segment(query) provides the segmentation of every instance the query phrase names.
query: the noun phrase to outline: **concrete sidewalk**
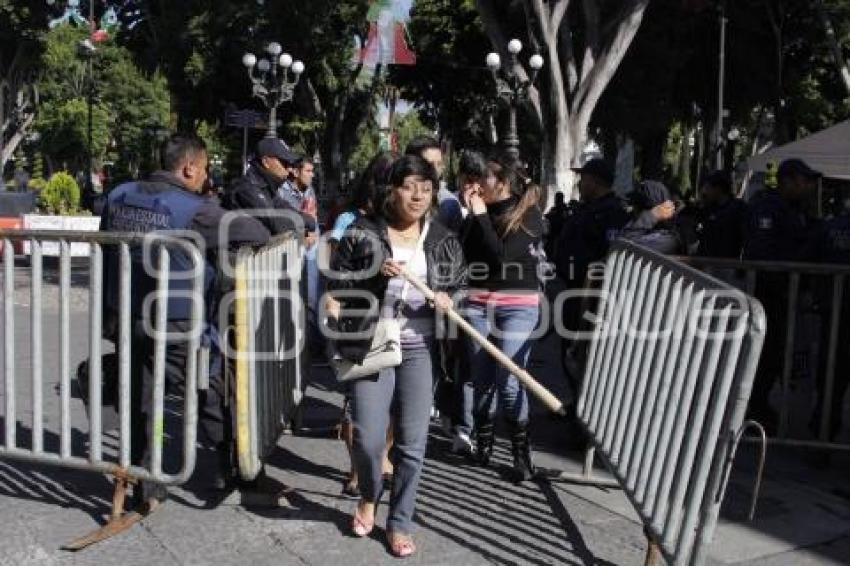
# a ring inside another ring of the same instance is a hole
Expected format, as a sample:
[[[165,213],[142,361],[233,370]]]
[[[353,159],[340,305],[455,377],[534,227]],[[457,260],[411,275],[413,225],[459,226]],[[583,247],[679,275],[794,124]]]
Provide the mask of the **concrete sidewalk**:
[[[379,510],[379,526],[371,538],[362,541],[347,535],[355,501],[339,494],[349,462],[343,444],[326,433],[338,419],[342,399],[326,369],[316,368],[315,380],[307,391],[302,434],[282,437],[267,465],[270,487],[288,490],[278,508],[211,502],[203,488],[215,464],[214,453],[200,449],[195,477],[185,486],[174,490],[167,505],[126,533],[76,554],[58,550],[62,545],[100,526],[110,509],[112,488],[103,476],[0,460],[0,565],[41,564],[120,565],[235,564],[265,565],[312,564],[369,565],[395,563],[384,543],[385,502]],[[419,553],[407,562],[417,564],[582,564],[642,565],[646,544],[640,523],[621,491],[543,481],[516,486],[504,480],[501,473],[510,459],[507,441],[500,439],[492,466],[483,470],[448,453],[449,442],[435,426],[432,431],[417,510]],[[850,564],[850,458],[834,457],[831,468],[817,469],[807,462],[805,452],[770,449],[768,470],[755,522],[743,522],[751,491],[753,459],[750,447],[741,447],[712,551],[711,564],[772,565]],[[533,433],[536,463],[543,468],[577,470],[582,454],[567,451],[564,426],[535,407]],[[561,396],[565,391],[557,361],[557,345],[550,340],[537,345],[531,371]],[[45,343],[45,401],[49,444],[55,440],[58,370],[54,342]],[[28,376],[28,322],[20,315],[16,322],[17,373]],[[87,327],[87,298],[80,288],[74,288],[74,329]],[[87,425],[81,403],[74,399],[75,445],[85,446]],[[73,368],[85,355],[87,338],[72,332]],[[30,417],[22,407],[28,394],[23,386],[17,396],[22,405],[18,418],[25,425]],[[45,312],[48,317],[57,297],[45,288]],[[16,302],[22,313],[29,298],[23,293]],[[44,332],[53,338],[55,324],[46,320]],[[107,434],[106,445],[115,444]]]
[[[284,436],[267,466],[272,485],[291,488],[279,509],[225,504],[213,507],[202,499],[204,478],[215,464],[212,453],[201,451],[195,479],[182,489],[176,489],[167,505],[125,534],[75,554],[58,550],[61,545],[97,527],[108,511],[111,487],[106,480],[95,475],[0,462],[0,564],[119,564],[125,566],[153,564],[323,564],[369,565],[395,562],[386,550],[382,528],[366,541],[352,538],[346,533],[355,501],[339,494],[348,460],[342,442],[308,430],[301,436]],[[641,527],[622,492],[545,481],[517,486],[504,481],[499,472],[510,460],[507,442],[498,442],[494,466],[485,470],[468,464],[448,453],[448,442],[434,426],[419,497],[417,541],[421,550],[411,564],[641,564],[646,547]],[[725,520],[718,529],[712,556],[713,564],[780,565],[849,563],[850,551],[850,505],[838,482],[820,486],[819,481],[836,481],[840,470],[821,472],[817,483],[799,479],[806,466],[786,464],[768,475],[756,520],[752,525]],[[341,397],[327,386],[327,375],[308,390],[305,429],[324,430],[335,422]],[[579,454],[558,454],[548,445],[557,424],[539,416],[536,431],[541,432],[536,463],[547,468],[578,469]],[[735,476],[726,515],[742,517],[748,504],[747,473]],[[746,468],[747,454],[741,454],[741,468]],[[379,525],[386,509],[379,510]]]

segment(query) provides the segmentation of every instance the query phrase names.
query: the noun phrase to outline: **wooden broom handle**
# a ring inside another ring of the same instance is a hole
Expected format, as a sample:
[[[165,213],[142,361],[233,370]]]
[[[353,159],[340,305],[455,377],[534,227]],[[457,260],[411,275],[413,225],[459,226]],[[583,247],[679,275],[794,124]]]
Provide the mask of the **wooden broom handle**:
[[[450,309],[445,313],[453,321],[502,365],[518,378],[520,382],[550,410],[561,415],[565,415],[564,404],[524,369],[520,367],[473,327],[459,314],[454,309]],[[430,301],[434,300],[435,294],[428,286],[417,277],[402,267],[402,275]]]

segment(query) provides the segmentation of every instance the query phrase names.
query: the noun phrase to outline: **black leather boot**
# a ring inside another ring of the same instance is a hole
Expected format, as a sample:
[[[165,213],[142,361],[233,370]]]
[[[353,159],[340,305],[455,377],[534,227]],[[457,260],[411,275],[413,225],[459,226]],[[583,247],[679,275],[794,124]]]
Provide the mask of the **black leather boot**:
[[[520,482],[532,479],[535,474],[535,468],[531,460],[530,447],[527,428],[527,423],[509,422],[511,438],[513,461],[512,476],[515,481]]]
[[[474,458],[477,463],[482,466],[487,466],[492,455],[494,443],[494,425],[489,419],[479,421],[476,418],[475,433],[476,445],[475,447]]]
[[[216,445],[216,452],[217,464],[212,481],[212,489],[216,491],[228,491],[233,487],[236,477],[236,473],[234,468],[232,446],[230,442],[221,442]]]

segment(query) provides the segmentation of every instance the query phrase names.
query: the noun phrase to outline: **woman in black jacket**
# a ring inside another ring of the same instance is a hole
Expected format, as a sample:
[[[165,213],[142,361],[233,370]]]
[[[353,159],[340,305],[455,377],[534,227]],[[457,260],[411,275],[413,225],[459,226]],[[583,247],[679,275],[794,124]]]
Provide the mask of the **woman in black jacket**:
[[[469,290],[465,310],[466,319],[483,335],[488,337],[521,368],[526,366],[539,316],[540,252],[544,226],[542,212],[539,206],[541,189],[520,178],[508,160],[491,159],[488,165],[488,174],[481,183],[465,188],[463,197],[470,211],[461,228],[460,236],[469,267]],[[529,415],[528,395],[521,383],[476,343],[469,340],[470,364],[475,393],[474,414],[477,460],[483,465],[489,463],[495,438],[493,421],[499,400],[510,430],[513,450],[514,473],[518,481],[530,479],[533,474],[527,430]]]
[[[404,557],[415,553],[415,546],[410,535],[417,488],[425,453],[433,386],[432,355],[437,334],[434,308],[417,289],[408,285],[400,274],[402,266],[425,281],[436,293],[436,310],[445,310],[453,304],[449,295],[465,286],[466,271],[461,246],[451,233],[432,218],[436,207],[437,179],[433,167],[419,157],[406,156],[396,162],[390,172],[389,187],[377,196],[374,213],[357,219],[344,235],[331,262],[328,285],[329,293],[342,304],[336,327],[339,333],[364,333],[368,338],[336,341],[337,352],[357,364],[364,360],[379,316],[389,318],[397,316],[401,323],[402,365],[353,382],[351,388],[355,462],[358,472],[361,497],[352,520],[352,530],[356,536],[366,537],[374,527],[376,506],[382,491],[382,456],[388,424],[392,418],[395,442],[389,454],[394,470],[387,528],[389,546],[394,555]],[[422,251],[417,253],[417,241],[427,228]],[[359,297],[352,297],[352,290],[360,293]]]

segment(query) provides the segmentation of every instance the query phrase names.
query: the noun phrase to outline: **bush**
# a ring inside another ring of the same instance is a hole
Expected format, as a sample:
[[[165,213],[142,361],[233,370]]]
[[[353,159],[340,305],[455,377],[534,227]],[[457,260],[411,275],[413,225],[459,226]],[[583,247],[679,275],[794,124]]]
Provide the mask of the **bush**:
[[[48,181],[40,193],[39,202],[40,207],[46,212],[50,214],[65,215],[71,215],[78,212],[81,194],[79,186],[72,176],[64,172],[60,172],[53,175]]]
[[[28,187],[31,191],[40,192],[44,190],[48,182],[43,178],[38,176],[32,178],[29,182]]]

